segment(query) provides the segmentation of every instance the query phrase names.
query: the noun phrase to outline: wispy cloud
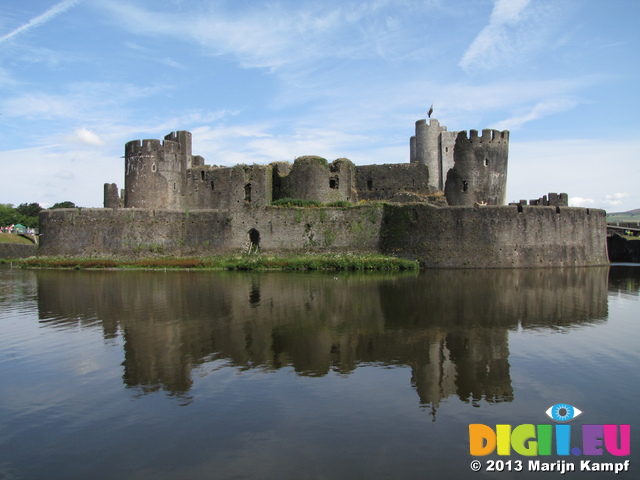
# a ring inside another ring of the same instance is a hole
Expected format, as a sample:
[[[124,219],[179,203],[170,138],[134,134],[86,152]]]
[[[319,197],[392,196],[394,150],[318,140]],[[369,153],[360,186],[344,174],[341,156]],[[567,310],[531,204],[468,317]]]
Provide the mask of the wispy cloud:
[[[573,108],[579,103],[575,100],[570,98],[551,98],[537,103],[526,113],[496,123],[491,127],[501,130],[507,129],[510,130],[516,130],[522,127],[525,123],[551,115],[563,112]]]
[[[55,5],[42,14],[32,19],[27,23],[0,37],[0,44],[20,34],[22,34],[47,22],[53,19],[53,18],[79,3],[82,0],[66,0]]]
[[[488,70],[501,65],[511,65],[518,57],[527,58],[527,54],[534,50],[537,46],[544,45],[548,46],[548,33],[552,31],[558,16],[557,9],[546,2],[533,2],[529,0],[496,0],[488,23],[475,38],[464,54],[458,65],[466,70],[477,69]]]
[[[418,31],[414,36],[405,34],[409,23],[404,21],[409,16],[416,17],[436,7],[429,3],[420,4],[416,9],[399,9],[396,2],[380,1],[358,2],[271,2],[245,6],[240,13],[225,6],[225,2],[210,2],[200,8],[175,12],[153,10],[117,0],[95,0],[98,5],[117,20],[117,25],[138,35],[166,36],[198,44],[209,55],[232,57],[242,68],[264,68],[274,71],[288,66],[317,65],[318,61],[329,58],[340,59],[384,58],[393,60],[411,55],[413,51],[425,48]]]

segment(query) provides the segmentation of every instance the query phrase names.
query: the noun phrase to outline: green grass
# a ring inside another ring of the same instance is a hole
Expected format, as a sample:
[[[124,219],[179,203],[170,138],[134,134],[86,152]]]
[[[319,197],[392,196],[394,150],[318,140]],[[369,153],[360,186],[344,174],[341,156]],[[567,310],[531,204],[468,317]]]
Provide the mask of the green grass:
[[[316,207],[323,206],[321,202],[313,200],[304,200],[288,198],[284,198],[282,199],[276,200],[270,203],[273,206],[288,207]]]
[[[364,255],[344,254],[309,254],[305,255],[278,256],[268,255],[250,255],[220,256],[200,258],[177,258],[125,259],[69,258],[61,257],[45,257],[31,258],[18,261],[22,268],[84,269],[215,269],[252,271],[261,270],[301,271],[318,270],[330,270],[334,271],[353,270],[417,270],[419,266],[418,262],[377,254]]]
[[[16,234],[6,233],[0,233],[0,243],[5,243],[26,244],[33,245],[33,242],[28,239],[23,237]]]
[[[606,221],[609,223],[615,223],[619,222],[623,223],[632,222],[640,222],[640,214],[631,214],[626,212],[624,213],[614,213],[606,215]]]

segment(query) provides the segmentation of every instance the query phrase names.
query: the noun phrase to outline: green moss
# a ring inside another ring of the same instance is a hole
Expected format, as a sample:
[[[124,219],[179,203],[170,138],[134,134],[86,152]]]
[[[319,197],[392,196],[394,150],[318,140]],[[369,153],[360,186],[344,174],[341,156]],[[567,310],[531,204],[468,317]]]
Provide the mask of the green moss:
[[[384,221],[382,234],[385,243],[389,248],[403,243],[412,225],[412,215],[410,207],[400,206],[385,204],[384,207]]]
[[[329,169],[328,161],[324,158],[317,156],[309,155],[307,156],[303,156],[299,157],[294,160],[294,165],[319,165],[327,169]]]
[[[336,234],[334,229],[328,228],[324,230],[324,246],[329,247],[333,245],[335,241],[336,237]]]

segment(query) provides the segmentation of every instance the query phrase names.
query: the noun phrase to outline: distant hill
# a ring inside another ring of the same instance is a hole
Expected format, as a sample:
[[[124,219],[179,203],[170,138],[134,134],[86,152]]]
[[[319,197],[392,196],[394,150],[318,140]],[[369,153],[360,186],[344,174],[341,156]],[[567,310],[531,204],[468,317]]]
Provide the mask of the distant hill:
[[[608,222],[640,222],[640,208],[635,209],[625,212],[620,212],[608,213],[606,218]]]

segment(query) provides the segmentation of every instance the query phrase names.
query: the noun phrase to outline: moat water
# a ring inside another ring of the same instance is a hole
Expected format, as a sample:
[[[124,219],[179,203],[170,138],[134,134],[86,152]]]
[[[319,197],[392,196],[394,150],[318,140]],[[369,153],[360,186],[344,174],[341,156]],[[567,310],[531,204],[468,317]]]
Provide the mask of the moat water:
[[[570,478],[637,478],[640,464],[637,429],[640,425],[640,265],[598,268],[474,271],[432,271],[404,274],[173,272],[111,271],[104,272],[0,270],[0,479],[363,479],[558,478],[559,473],[530,472],[528,458],[520,455],[472,457],[469,451],[469,424],[556,424],[544,413],[552,404],[567,403],[584,412],[572,422],[572,446],[580,445],[582,424],[631,424],[630,456],[584,457],[551,455],[532,457],[544,463],[573,463],[579,471],[581,459],[615,464],[630,460],[630,472],[567,472]],[[471,472],[471,461],[481,459],[481,473]]]

